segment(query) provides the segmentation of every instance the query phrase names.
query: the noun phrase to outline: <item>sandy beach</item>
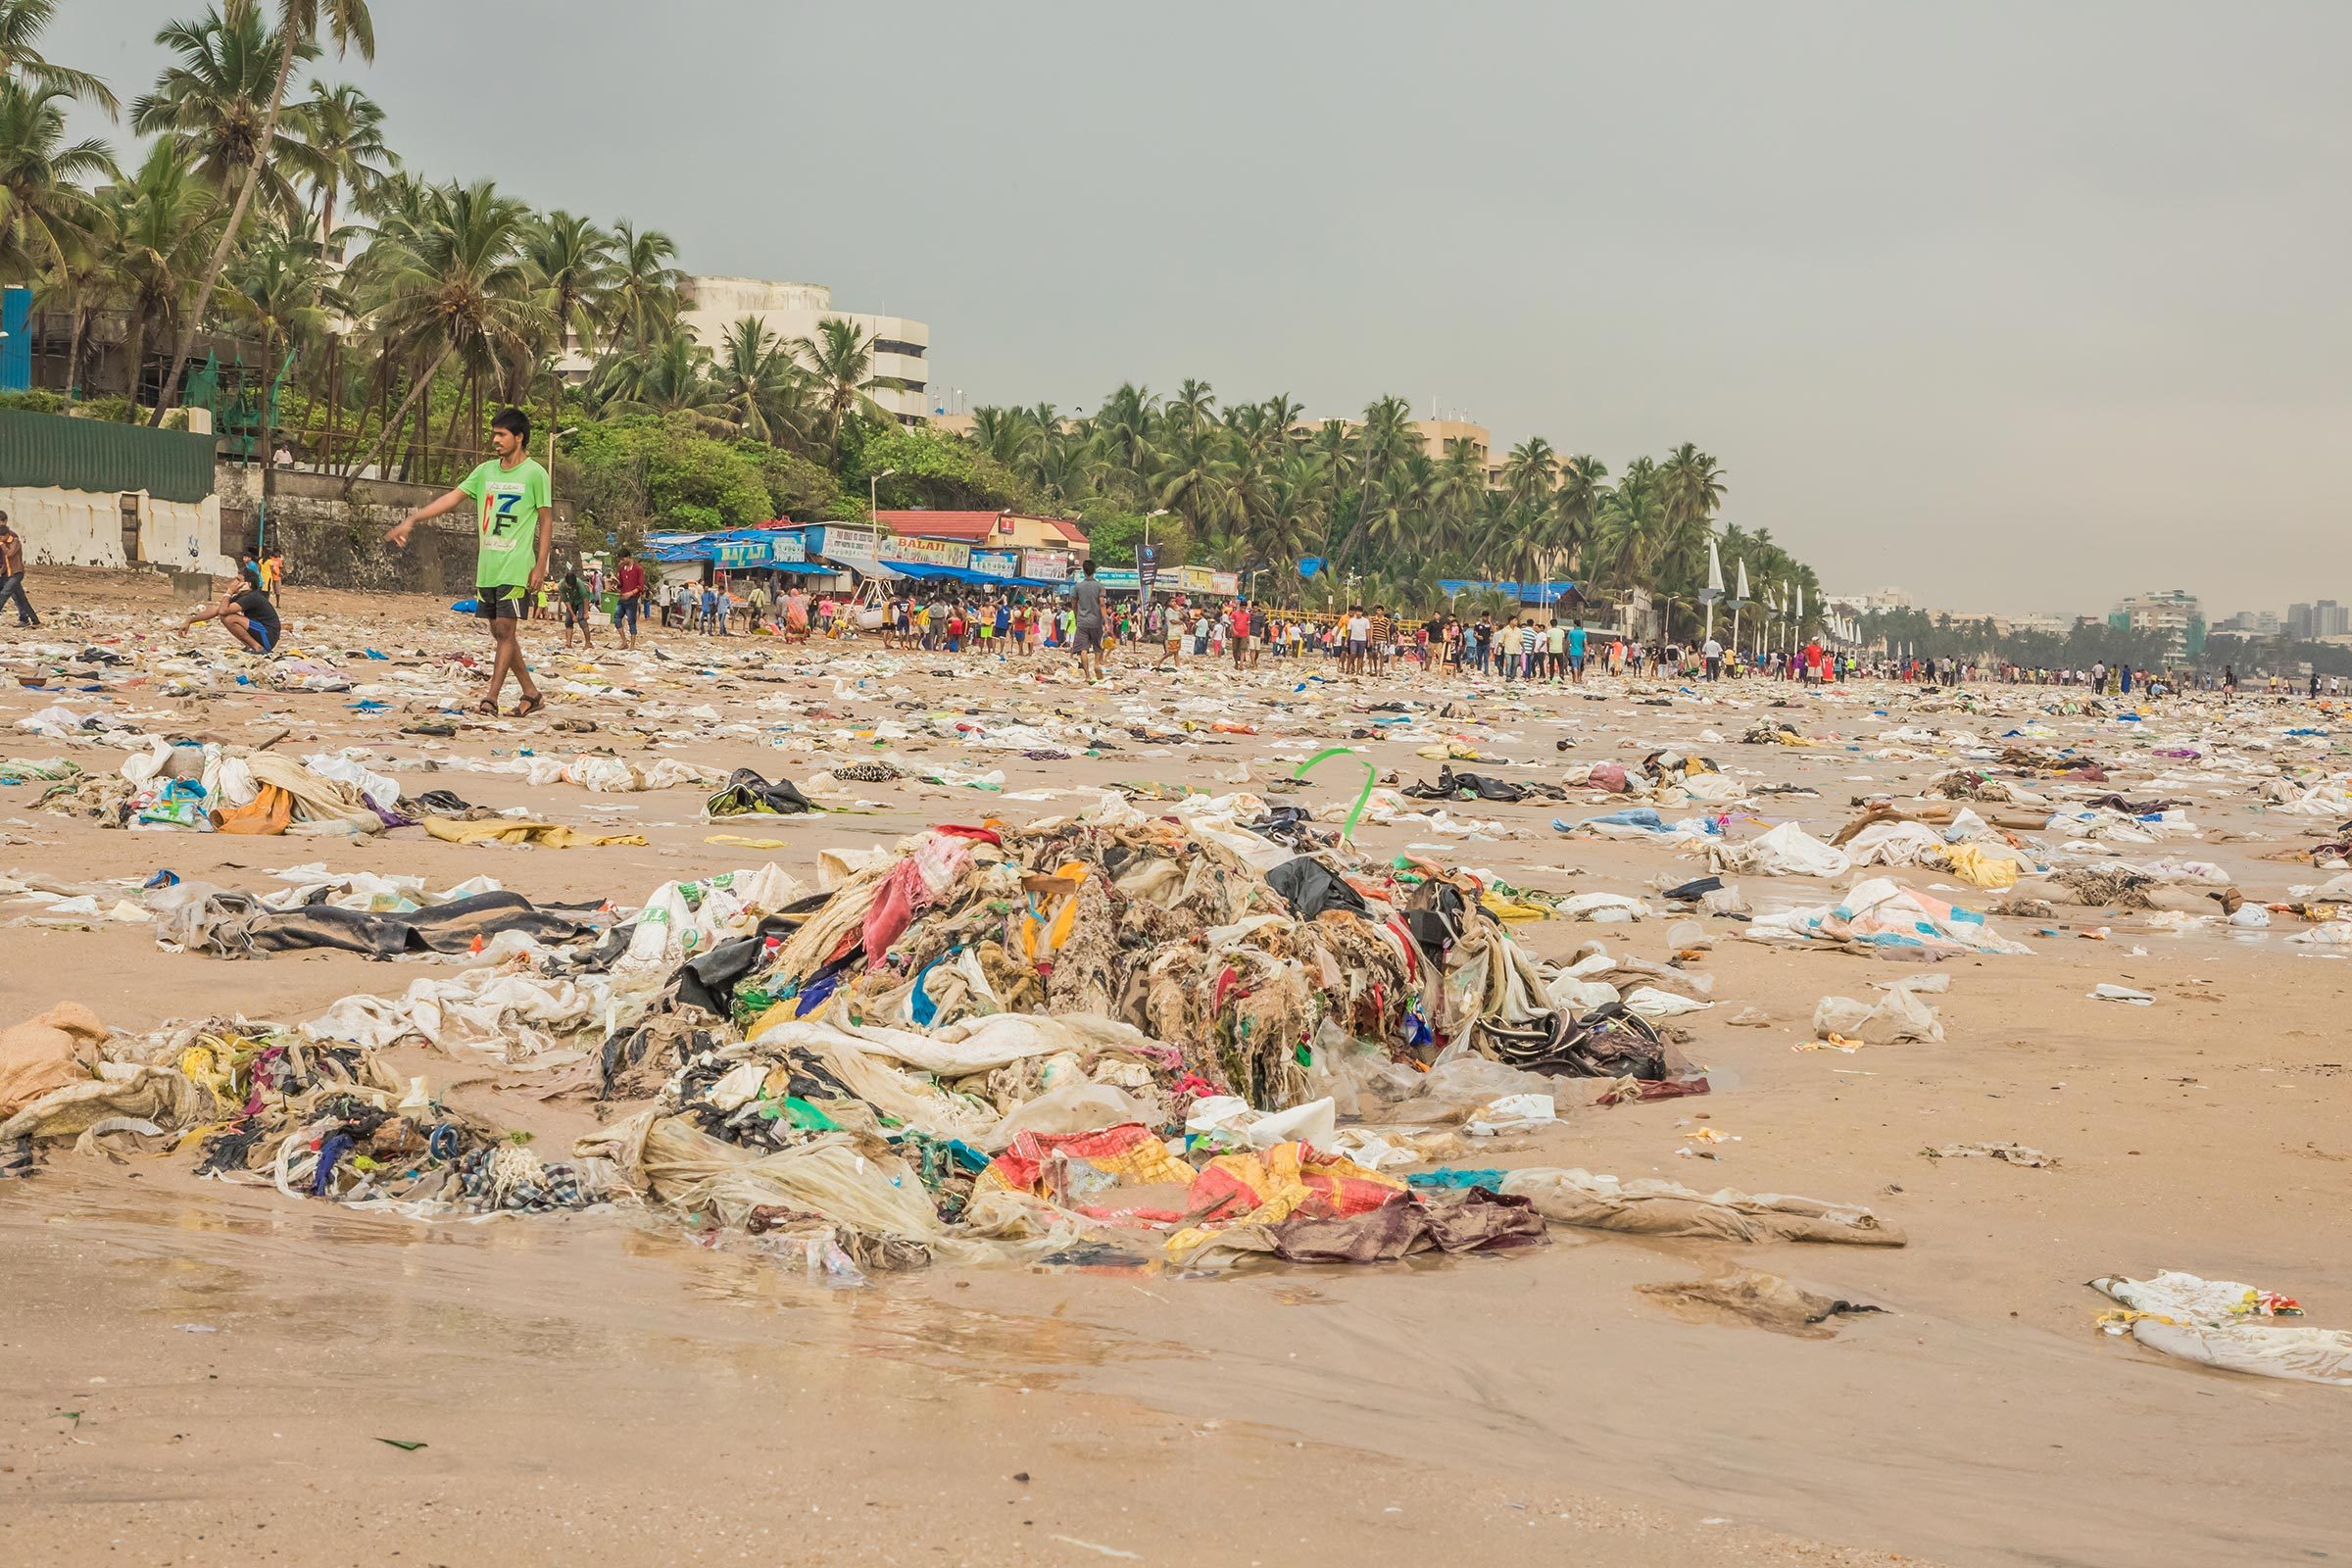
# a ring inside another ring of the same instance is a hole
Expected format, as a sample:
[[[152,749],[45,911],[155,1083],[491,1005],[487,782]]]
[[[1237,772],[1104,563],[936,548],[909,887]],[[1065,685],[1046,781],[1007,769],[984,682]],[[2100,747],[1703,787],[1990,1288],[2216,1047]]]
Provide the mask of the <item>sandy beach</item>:
[[[2052,688],[1595,682],[1524,688],[1430,673],[1338,682],[1315,661],[1150,674],[1130,650],[1090,689],[1056,653],[1019,660],[657,632],[635,654],[564,652],[552,622],[524,638],[552,704],[523,721],[464,715],[488,640],[441,601],[290,590],[286,658],[342,670],[352,690],[279,691],[211,627],[179,636],[158,578],[36,568],[40,631],[0,630],[0,753],[113,772],[132,731],[307,756],[358,748],[403,786],[647,844],[543,849],[446,844],[412,828],[356,838],[122,830],[34,808],[42,781],[0,785],[0,873],[105,892],[90,918],[0,898],[0,1026],[73,1001],[133,1035],[203,1017],[296,1021],[475,960],[315,951],[233,959],[159,949],[153,924],[106,914],[157,873],[263,892],[288,867],[419,875],[435,889],[486,874],[539,904],[639,905],[661,883],[773,863],[814,888],[821,852],[892,845],[940,824],[1067,816],[1119,785],[1259,793],[1324,746],[1360,746],[1384,781],[1432,780],[1439,736],[1493,760],[1451,762],[1527,784],[1673,748],[1754,787],[1728,839],[1789,823],[1826,842],[1875,794],[1912,803],[1936,775],[2013,744],[2075,748],[2104,764],[2096,793],[2180,799],[2188,832],[2103,853],[2208,862],[2271,922],[2230,925],[2202,882],[2161,886],[2146,908],[2072,902],[2041,875],[1992,894],[1922,865],[1869,866],[1833,878],[1728,873],[1757,919],[1886,875],[1973,908],[2037,896],[2047,912],[1989,916],[2026,953],[1959,953],[1926,964],[1839,946],[1750,941],[1743,921],[1701,915],[1710,1006],[1670,1019],[1708,1095],[1600,1106],[1597,1079],[1557,1079],[1557,1124],[1496,1136],[1458,1164],[1557,1167],[1865,1205],[1905,1233],[1900,1249],[1651,1238],[1561,1228],[1529,1251],[1321,1267],[1271,1260],[1201,1279],[1156,1262],[921,1268],[829,1290],[718,1234],[641,1206],[426,1222],[200,1177],[167,1139],[48,1147],[0,1202],[0,1525],[19,1560],[722,1561],[782,1554],[812,1562],[1211,1561],[2060,1564],[2326,1561],[2352,1516],[2332,1465],[2345,1390],[2211,1369],[2100,1330],[2093,1277],[2180,1270],[2296,1297],[2313,1327],[2352,1327],[2345,948],[2290,941],[2320,924],[2287,909],[2334,872],[2278,856],[2333,839],[2336,816],[2283,811],[2259,781],[2342,779],[2341,714],[2299,701],[2104,703]],[[1660,888],[1707,873],[1704,853],[1555,830],[1637,803],[1577,786],[1560,801],[1447,803],[1444,822],[1366,819],[1354,839],[1366,866],[1408,855],[1547,895],[1609,892],[1646,901],[1647,919],[1516,921],[1512,938],[1554,965],[1597,940],[1618,956],[1676,960]],[[1002,783],[856,782],[872,808],[706,821],[703,785],[614,794],[457,766],[529,752],[795,777],[850,752]],[[409,1040],[385,1050],[392,1071],[556,1152],[618,1112]],[[1879,1309],[1792,1335],[1642,1291],[1739,1269]],[[1932,971],[1942,1038],[1809,1051],[1819,1000]],[[1042,760],[976,742],[1006,724],[1092,735]],[[1336,813],[1354,794],[1335,767],[1281,800]],[[57,707],[128,725],[60,737],[19,723]],[[2044,865],[2083,864],[2063,831],[2014,835]],[[2048,1164],[1927,1153],[1972,1143],[2026,1145]],[[1812,744],[1743,744],[1761,718]],[[2146,993],[2147,1006],[2093,999],[2101,983]]]

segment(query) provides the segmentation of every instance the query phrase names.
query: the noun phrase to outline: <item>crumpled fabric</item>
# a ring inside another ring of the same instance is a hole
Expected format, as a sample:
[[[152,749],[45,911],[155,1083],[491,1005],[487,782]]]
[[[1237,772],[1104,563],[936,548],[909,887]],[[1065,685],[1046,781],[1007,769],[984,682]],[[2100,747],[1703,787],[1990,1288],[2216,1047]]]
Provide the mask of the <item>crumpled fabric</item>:
[[[11,1116],[23,1106],[57,1090],[95,1078],[102,1057],[99,1049],[110,1033],[96,1015],[82,1004],[69,1001],[60,1003],[42,1013],[0,1031],[0,1116]]]
[[[2026,955],[2033,950],[1997,935],[1981,912],[1954,906],[1883,877],[1856,883],[1838,903],[1756,916],[1746,929],[1749,938],[1766,941],[1823,941],[1880,947],[1915,947],[1933,951]]]
[[[2089,1283],[2127,1309],[2104,1318],[2105,1326],[2160,1352],[2221,1369],[2286,1380],[2352,1386],[2352,1331],[2268,1325],[2264,1320],[2301,1310],[2291,1299],[2233,1281],[2215,1281],[2169,1269],[2145,1281],[2108,1275]]]
[[[231,834],[271,836],[285,833],[293,820],[294,799],[287,792],[273,785],[259,786],[253,799],[244,805],[216,808],[210,814],[216,831]]]
[[[521,1068],[547,1068],[585,1058],[589,1046],[613,1030],[639,1021],[653,998],[650,986],[632,993],[600,975],[550,977],[486,965],[452,977],[416,980],[401,997],[357,995],[342,998],[318,1017],[299,1026],[307,1039],[346,1041],[375,1050],[414,1036],[456,1057]]]
[[[1753,839],[1735,843],[1717,842],[1709,845],[1710,870],[1718,874],[1733,872],[1779,876],[1803,876],[1833,878],[1845,874],[1853,863],[1847,853],[1819,840],[1794,823],[1784,823]]]
[[[919,913],[928,907],[956,881],[972,858],[972,841],[956,833],[934,832],[920,840],[911,853],[893,866],[884,877],[863,917],[861,943],[869,968],[878,968],[886,958],[891,946]]]
[[[1170,1260],[1183,1263],[1211,1244],[1221,1229],[1233,1225],[1271,1227],[1302,1210],[1314,1216],[1345,1217],[1374,1210],[1407,1190],[1404,1183],[1340,1155],[1321,1153],[1305,1144],[1287,1143],[1262,1151],[1221,1154],[1210,1160],[1195,1177],[1186,1198],[1187,1211],[1203,1219],[1169,1238],[1165,1248]]]
[[[1401,1194],[1366,1212],[1345,1217],[1297,1212],[1265,1230],[1267,1250],[1286,1260],[1301,1263],[1356,1263],[1393,1260],[1431,1250],[1453,1253],[1548,1246],[1549,1236],[1544,1218],[1527,1199],[1500,1195],[1474,1187],[1457,1202],[1432,1203]],[[1230,1231],[1218,1237],[1220,1246],[1237,1247],[1242,1237]]]
[[[227,760],[240,763],[256,789],[272,785],[292,797],[292,831],[299,832],[307,825],[361,834],[381,833],[388,824],[364,793],[348,784],[320,775],[296,760],[269,752],[253,752]]]
[[[127,1117],[171,1129],[211,1118],[220,1108],[214,1095],[174,1068],[110,1060],[98,1063],[95,1077],[64,1086],[24,1103],[0,1123],[0,1146],[22,1139],[43,1140],[77,1136],[110,1119]]]
[[[715,819],[747,814],[800,814],[819,809],[790,779],[781,779],[771,783],[756,770],[747,767],[733,770],[724,787],[710,797],[705,804],[705,817]]]
[[[159,909],[158,938],[198,953],[233,956],[324,948],[386,959],[416,953],[461,954],[500,933],[514,931],[546,945],[562,944],[592,934],[595,927],[559,912],[540,909],[518,892],[494,891],[403,912],[346,908],[323,904],[270,910],[242,894],[205,890],[203,896],[174,900],[150,897],[149,907]]]
[[[1904,1246],[1907,1240],[1900,1228],[1863,1207],[1772,1194],[1750,1195],[1726,1189],[1708,1195],[1673,1182],[1640,1179],[1628,1182],[1575,1168],[1530,1167],[1506,1172],[1499,1183],[1502,1194],[1527,1198],[1546,1220],[1576,1227],[1627,1233],[1756,1243],[1770,1241],[1837,1243],[1871,1246]]]
[[[574,847],[646,846],[650,841],[641,834],[589,834],[560,823],[500,817],[463,821],[429,815],[422,824],[431,838],[466,845],[493,843],[562,850]]]

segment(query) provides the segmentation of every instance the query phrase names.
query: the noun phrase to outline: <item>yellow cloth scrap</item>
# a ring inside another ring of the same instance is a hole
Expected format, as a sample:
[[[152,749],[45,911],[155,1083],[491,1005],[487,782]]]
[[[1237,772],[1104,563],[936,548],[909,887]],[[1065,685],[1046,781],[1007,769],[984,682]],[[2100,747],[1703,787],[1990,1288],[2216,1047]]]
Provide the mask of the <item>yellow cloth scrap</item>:
[[[1953,875],[1981,889],[1998,891],[2013,887],[2019,881],[2020,867],[2014,858],[1991,855],[1974,845],[1965,843],[1948,846],[1944,853]]]
[[[1483,891],[1480,897],[1481,907],[1503,922],[1519,922],[1551,918],[1552,910],[1543,906],[1526,902],[1509,900],[1492,891]]]
[[[431,838],[464,845],[494,843],[560,849],[584,846],[646,846],[650,841],[638,834],[605,835],[586,834],[565,825],[551,822],[501,818],[478,820],[458,820],[430,815],[422,822]]]
[[[708,835],[705,842],[740,848],[770,851],[792,847],[792,841],[773,838],[753,838],[730,834]]]

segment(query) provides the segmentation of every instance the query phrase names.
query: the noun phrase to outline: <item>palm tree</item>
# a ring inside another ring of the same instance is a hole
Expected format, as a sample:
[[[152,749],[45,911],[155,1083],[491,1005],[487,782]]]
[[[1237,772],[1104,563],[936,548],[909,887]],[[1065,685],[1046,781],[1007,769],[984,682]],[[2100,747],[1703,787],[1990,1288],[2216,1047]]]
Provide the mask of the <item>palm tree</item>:
[[[154,325],[173,326],[184,320],[206,252],[219,228],[221,211],[218,192],[200,176],[193,162],[172,141],[154,142],[140,168],[127,179],[107,188],[98,198],[107,206],[110,248],[105,270],[106,287],[125,304],[127,320],[123,350],[130,399],[137,406],[147,331]]]
[[[1583,554],[1592,539],[1599,510],[1605,495],[1606,466],[1590,454],[1580,454],[1561,461],[1559,482],[1552,499],[1552,523],[1548,533],[1572,574],[1584,570]]]
[[[37,91],[48,91],[90,103],[119,119],[119,103],[114,93],[95,74],[50,63],[38,48],[38,40],[54,18],[58,0],[0,0],[0,78],[17,82]]]
[[[584,356],[595,354],[600,323],[608,314],[618,274],[612,237],[589,220],[559,210],[531,221],[521,245],[549,327],[548,353],[557,364],[549,378],[548,430],[557,429],[562,392],[561,361],[575,349]]]
[[[650,346],[675,329],[682,303],[679,293],[684,275],[672,265],[678,253],[673,239],[660,230],[639,231],[631,221],[622,219],[612,231],[615,270],[608,316],[608,336],[615,345]]]
[[[184,145],[202,176],[225,195],[240,187],[249,172],[269,181],[270,202],[282,213],[292,213],[298,205],[290,171],[309,171],[310,150],[290,125],[275,129],[268,100],[280,51],[280,39],[251,8],[210,12],[200,21],[172,23],[157,33],[155,41],[171,50],[175,62],[160,74],[152,90],[132,101],[131,127],[140,134],[170,136]],[[272,126],[270,140],[263,140],[264,125]],[[297,54],[315,58],[316,47]]]
[[[705,433],[733,433],[741,427],[725,416],[721,390],[709,374],[713,359],[690,335],[679,331],[656,343],[608,360],[597,385],[597,394],[606,412],[688,415]]]
[[[722,415],[747,437],[772,445],[784,445],[787,437],[798,439],[806,432],[806,377],[779,337],[767,330],[760,318],[747,316],[728,329],[710,378]]]
[[[340,54],[356,47],[364,59],[373,61],[373,34],[367,0],[279,0],[279,24],[275,31],[280,53],[265,120],[251,146],[256,149],[244,167],[233,205],[208,265],[194,308],[183,324],[153,423],[176,401],[178,380],[192,347],[194,335],[211,302],[262,177],[265,163],[280,156],[278,130],[286,87],[297,58],[317,58],[321,30],[333,35]],[[231,20],[252,17],[259,0],[227,0]],[[157,41],[172,44],[173,28],[167,28]],[[296,167],[302,167],[298,143]]]
[[[1173,426],[1189,426],[1208,423],[1213,417],[1217,399],[1208,383],[1189,377],[1180,386],[1176,395],[1167,406],[1164,418]]]
[[[1693,518],[1710,519],[1719,509],[1725,492],[1723,470],[1712,457],[1697,450],[1693,443],[1683,442],[1658,468],[1662,496],[1671,517],[1678,522]]]
[[[0,76],[0,281],[29,281],[48,270],[62,270],[75,238],[86,235],[94,219],[92,202],[76,182],[116,175],[113,161],[104,143],[92,138],[68,144],[62,101],[68,96],[64,88]]]
[[[1511,501],[1532,516],[1546,505],[1553,489],[1558,462],[1556,453],[1548,441],[1539,435],[1522,442],[1510,452],[1502,467],[1501,478],[1504,491]]]
[[[265,499],[274,493],[274,448],[280,353],[298,354],[307,344],[323,335],[339,303],[333,287],[333,272],[317,241],[281,226],[257,235],[254,242],[240,252],[227,274],[230,287],[224,298],[229,314],[254,323],[263,339],[262,367],[270,379],[262,401],[263,419],[260,442]]]
[[[311,221],[321,237],[335,232],[338,202],[346,191],[361,205],[399,163],[383,138],[384,111],[355,84],[343,83],[332,87],[314,79],[297,130],[312,154],[314,186]]]
[[[430,190],[416,219],[383,230],[368,251],[368,285],[376,329],[395,352],[412,353],[426,363],[367,455],[355,465],[343,490],[348,495],[364,467],[381,454],[414,406],[452,358],[476,365],[524,357],[548,329],[548,317],[520,249],[528,231],[529,212],[519,201],[499,195],[489,181],[444,186]]]
[[[826,318],[819,320],[815,336],[793,339],[789,351],[807,364],[822,402],[826,448],[838,453],[842,424],[852,412],[873,418],[889,417],[869,393],[895,384],[889,379],[872,375],[872,338],[845,318]]]
[[[1485,465],[1472,441],[1462,438],[1449,439],[1445,457],[1439,462],[1431,483],[1432,550],[1434,556],[1450,557],[1470,539],[1473,527],[1480,516],[1487,486]]]

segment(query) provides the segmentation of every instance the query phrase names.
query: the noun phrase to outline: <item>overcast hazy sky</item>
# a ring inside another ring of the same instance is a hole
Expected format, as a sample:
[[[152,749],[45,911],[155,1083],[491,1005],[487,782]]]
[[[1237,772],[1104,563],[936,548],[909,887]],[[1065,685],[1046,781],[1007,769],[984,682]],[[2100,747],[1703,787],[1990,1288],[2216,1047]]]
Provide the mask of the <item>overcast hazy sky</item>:
[[[842,307],[910,315],[931,324],[935,382],[969,399],[1092,409],[1122,378],[1166,391],[1191,374],[1239,399],[1286,391],[1317,414],[1352,413],[1384,391],[1469,410],[1503,445],[1534,432],[1610,464],[1694,439],[1729,470],[1729,518],[1781,536],[1839,590],[1897,584],[1943,608],[2099,610],[2128,590],[2189,586],[2217,612],[2352,593],[2345,535],[2352,334],[2352,3],[1531,5],[793,5],[740,0],[374,0],[378,61],[340,67],[385,104],[399,152],[434,175],[489,176],[532,201],[669,230],[691,270],[827,282]],[[127,99],[155,74],[154,28],[196,0],[67,0],[49,52],[106,74]]]

